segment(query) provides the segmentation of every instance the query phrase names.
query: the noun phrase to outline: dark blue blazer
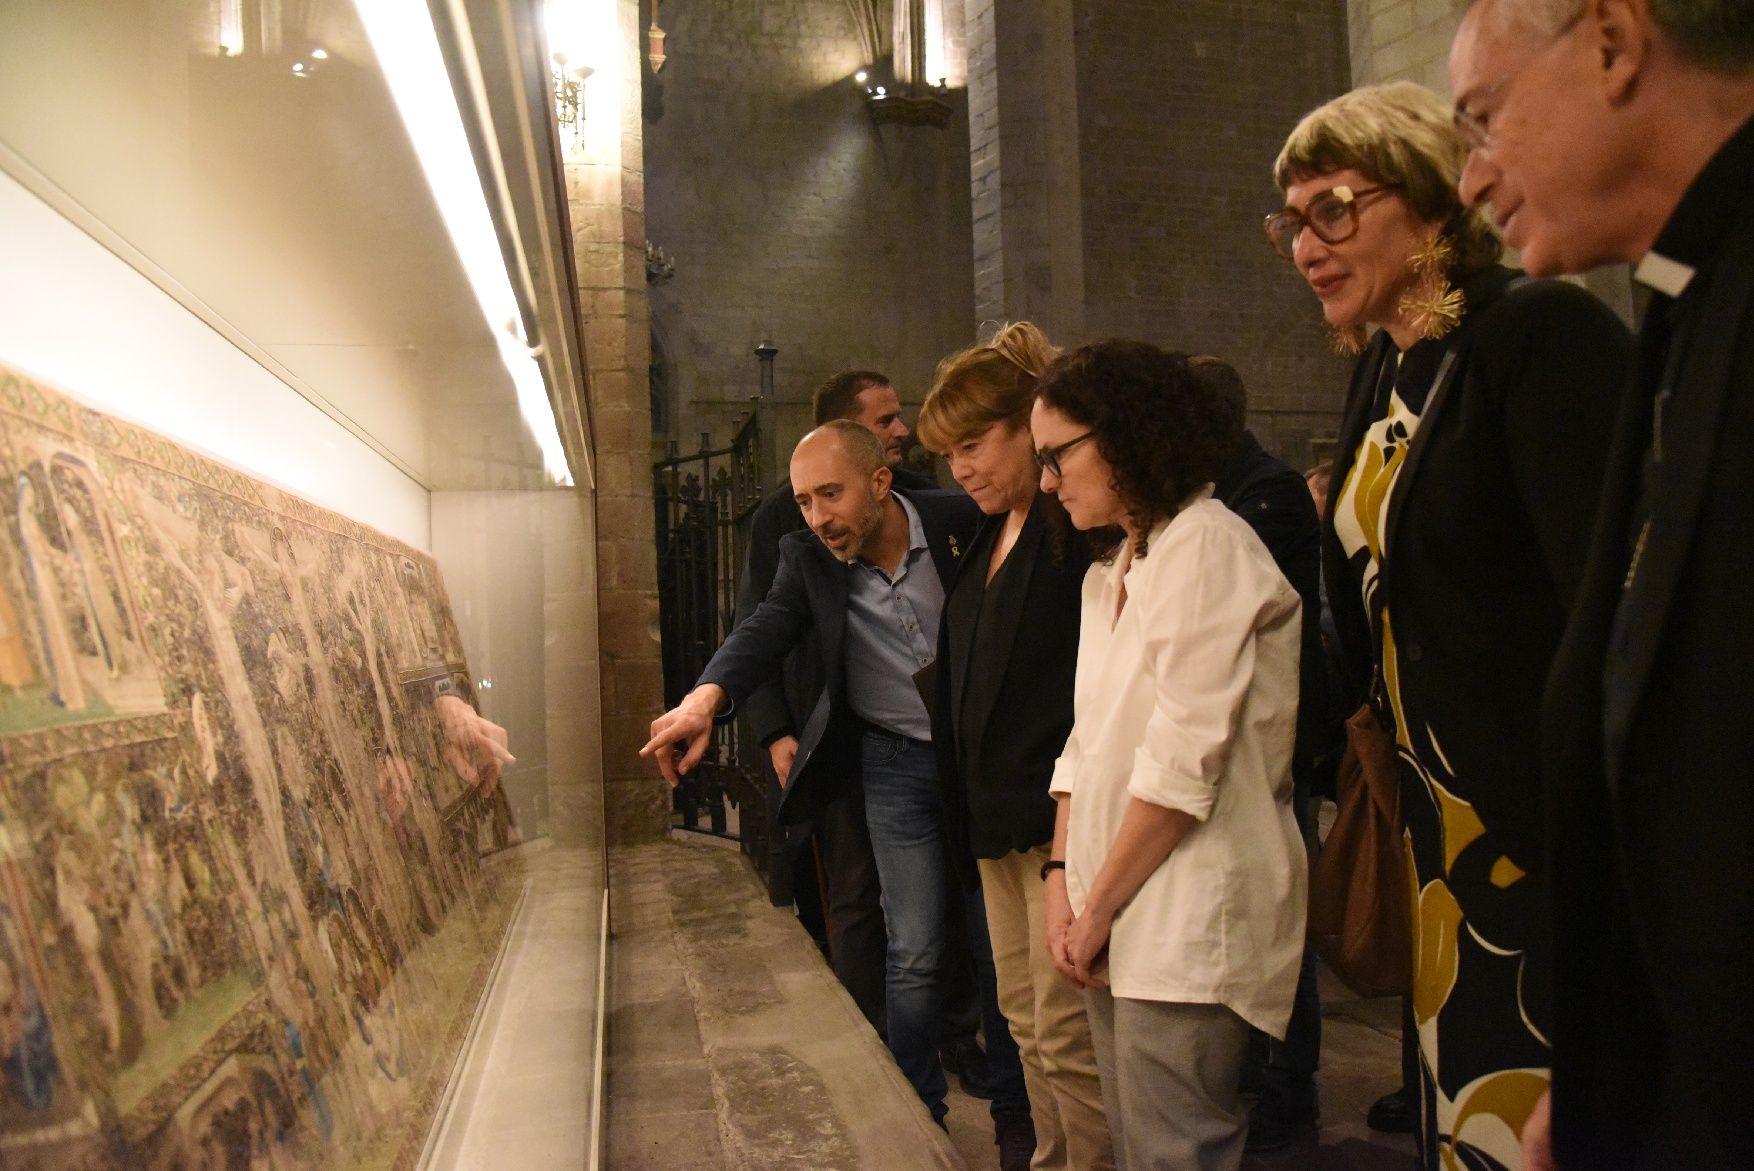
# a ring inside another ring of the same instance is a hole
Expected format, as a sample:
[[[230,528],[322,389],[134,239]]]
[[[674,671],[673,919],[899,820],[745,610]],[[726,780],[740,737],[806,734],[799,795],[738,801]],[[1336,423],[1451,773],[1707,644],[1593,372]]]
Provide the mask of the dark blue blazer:
[[[850,566],[836,558],[811,531],[803,530],[783,537],[773,585],[761,605],[737,626],[708,663],[698,682],[722,686],[731,702],[718,715],[725,721],[763,685],[779,677],[786,655],[813,634],[825,685],[798,733],[799,747],[778,814],[783,822],[798,822],[816,815],[846,776],[858,776],[858,721],[850,710],[845,687],[845,626]],[[982,514],[972,500],[960,492],[930,490],[901,492],[919,512],[934,566],[947,591],[958,559],[969,546]]]

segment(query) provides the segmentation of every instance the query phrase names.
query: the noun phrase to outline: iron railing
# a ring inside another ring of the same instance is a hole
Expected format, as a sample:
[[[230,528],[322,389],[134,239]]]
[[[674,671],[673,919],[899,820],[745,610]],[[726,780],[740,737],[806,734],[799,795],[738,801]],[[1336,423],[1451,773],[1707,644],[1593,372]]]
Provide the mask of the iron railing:
[[[751,521],[765,484],[759,405],[757,411],[740,421],[728,446],[710,449],[710,433],[702,433],[699,452],[682,456],[673,440],[667,458],[653,464],[659,573],[660,628],[666,707],[680,703],[733,626],[738,588],[749,542]],[[684,828],[736,839],[773,890],[776,876],[773,859],[782,843],[775,829],[771,797],[760,762],[761,751],[736,723],[717,727],[707,753],[673,794],[676,823]]]

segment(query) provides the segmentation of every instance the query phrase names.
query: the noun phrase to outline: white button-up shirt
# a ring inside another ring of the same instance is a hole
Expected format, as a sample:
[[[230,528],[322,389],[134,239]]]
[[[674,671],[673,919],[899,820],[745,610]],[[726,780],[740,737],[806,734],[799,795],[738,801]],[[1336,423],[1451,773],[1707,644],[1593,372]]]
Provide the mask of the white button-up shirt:
[[[1051,781],[1054,794],[1070,794],[1066,876],[1071,906],[1080,914],[1132,797],[1191,814],[1197,822],[1113,921],[1107,975],[1114,995],[1142,1000],[1224,1004],[1256,1028],[1284,1036],[1305,941],[1308,863],[1290,804],[1301,632],[1299,598],[1248,525],[1212,498],[1209,487],[1151,533],[1145,559],[1093,565],[1085,580],[1075,695],[1075,724]],[[1114,615],[1124,575],[1127,601],[1117,621]]]

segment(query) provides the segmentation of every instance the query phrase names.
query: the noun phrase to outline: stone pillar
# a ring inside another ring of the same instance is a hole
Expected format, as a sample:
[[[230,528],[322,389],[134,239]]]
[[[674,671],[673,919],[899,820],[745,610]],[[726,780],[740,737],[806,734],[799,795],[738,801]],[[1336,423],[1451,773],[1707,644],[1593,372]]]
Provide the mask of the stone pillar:
[[[1307,463],[1338,424],[1348,365],[1330,354],[1317,303],[1295,272],[1269,249],[1260,218],[1280,205],[1270,166],[1285,137],[1305,111],[1347,88],[1348,68],[1343,12],[1328,0],[1161,0],[969,0],[970,129],[977,314],[983,319],[1034,319],[1062,346],[1115,335],[1143,339],[1174,349],[1217,354],[1237,366],[1250,390],[1252,427],[1264,445],[1292,463]]]
[[[662,704],[653,502],[650,477],[649,324],[645,276],[644,182],[640,91],[642,30],[638,0],[574,0],[604,32],[604,50],[586,84],[584,130],[567,145],[566,170],[581,316],[584,320],[596,454],[596,539],[598,574],[598,615],[606,832],[611,845],[653,840],[665,832],[669,817],[669,791],[655,769],[635,755]]]
[[[968,45],[973,234],[977,321],[1032,320],[1054,338],[1079,339],[1084,334],[1085,259],[1083,249],[1083,206],[1080,187],[1079,98],[1073,39],[1073,4],[1068,0],[969,0],[965,10]]]
[[[1349,41],[1353,77],[1358,84],[1396,80],[1411,80],[1443,94],[1448,94],[1447,65],[1449,46],[1459,19],[1459,9],[1449,0],[1348,0]]]

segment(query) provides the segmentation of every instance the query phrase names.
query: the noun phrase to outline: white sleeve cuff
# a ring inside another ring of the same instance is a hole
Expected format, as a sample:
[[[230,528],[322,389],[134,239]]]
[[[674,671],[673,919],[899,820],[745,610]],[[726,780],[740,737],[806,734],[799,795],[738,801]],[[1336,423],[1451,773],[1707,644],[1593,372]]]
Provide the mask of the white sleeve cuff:
[[[1049,788],[1050,794],[1069,794],[1073,791],[1077,777],[1078,767],[1077,762],[1069,755],[1063,755],[1056,760]]]
[[[1217,796],[1216,787],[1202,780],[1161,764],[1154,759],[1145,748],[1135,752],[1133,769],[1128,781],[1129,795],[1151,804],[1184,812],[1202,822],[1209,816]]]

